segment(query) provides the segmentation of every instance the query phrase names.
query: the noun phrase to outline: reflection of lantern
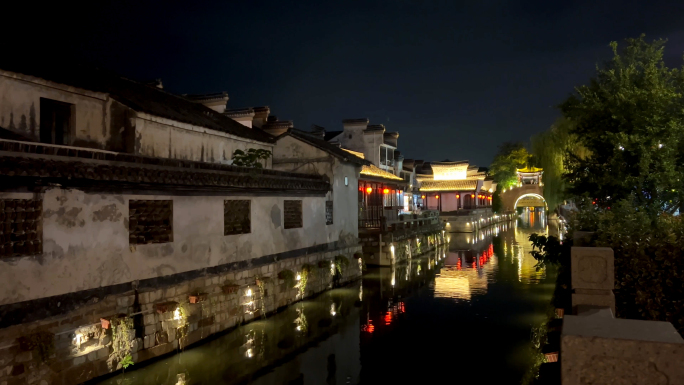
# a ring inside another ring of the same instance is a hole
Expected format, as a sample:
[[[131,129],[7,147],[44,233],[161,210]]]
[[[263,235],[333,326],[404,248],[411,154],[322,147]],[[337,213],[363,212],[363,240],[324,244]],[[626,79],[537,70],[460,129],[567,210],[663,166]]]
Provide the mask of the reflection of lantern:
[[[384,194],[388,194],[389,193],[389,189],[387,188],[386,187],[383,191]]]
[[[369,195],[372,191],[372,188],[370,187],[369,186],[366,190],[366,191]]]

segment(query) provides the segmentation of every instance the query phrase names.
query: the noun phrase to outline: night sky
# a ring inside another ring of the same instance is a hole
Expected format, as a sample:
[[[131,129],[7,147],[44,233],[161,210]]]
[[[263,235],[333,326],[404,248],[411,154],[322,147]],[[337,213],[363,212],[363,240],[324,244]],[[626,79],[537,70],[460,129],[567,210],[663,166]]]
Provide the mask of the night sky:
[[[646,33],[647,38],[668,38],[667,62],[679,66],[684,48],[684,1],[422,1],[397,0],[384,2],[226,1],[170,1],[141,4],[127,1],[85,3],[70,7],[63,2],[18,4],[7,9],[1,23],[0,55],[41,54],[47,62],[63,59],[85,61],[110,69],[137,80],[161,78],[166,89],[176,93],[229,92],[229,108],[267,105],[280,120],[293,120],[297,128],[308,130],[313,123],[331,130],[341,130],[341,119],[369,117],[372,124],[384,124],[389,131],[399,131],[399,148],[406,157],[428,160],[468,160],[483,167],[490,163],[498,145],[505,141],[528,141],[530,136],[548,128],[560,114],[555,107],[578,85],[585,84],[595,71],[595,64],[611,57],[609,42]]]

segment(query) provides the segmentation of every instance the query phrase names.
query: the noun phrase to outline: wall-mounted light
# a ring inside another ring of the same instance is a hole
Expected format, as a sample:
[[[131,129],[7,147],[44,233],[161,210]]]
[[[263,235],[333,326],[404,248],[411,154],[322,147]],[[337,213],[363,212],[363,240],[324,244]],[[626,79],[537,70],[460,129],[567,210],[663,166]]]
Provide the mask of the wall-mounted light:
[[[345,186],[348,186],[348,178],[346,175],[344,178],[344,182]]]

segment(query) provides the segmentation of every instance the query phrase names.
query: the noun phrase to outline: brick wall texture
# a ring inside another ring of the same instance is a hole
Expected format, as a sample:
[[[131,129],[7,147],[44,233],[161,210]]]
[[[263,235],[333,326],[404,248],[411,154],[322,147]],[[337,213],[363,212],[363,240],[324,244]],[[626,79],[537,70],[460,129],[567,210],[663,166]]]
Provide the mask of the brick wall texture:
[[[284,280],[278,279],[278,273],[285,269],[300,273],[304,264],[318,266],[319,261],[332,261],[336,255],[345,255],[351,262],[342,275],[340,282],[348,282],[361,277],[362,271],[353,255],[362,250],[360,245],[332,251],[293,258],[245,270],[202,277],[171,286],[107,297],[103,300],[80,308],[71,313],[34,322],[0,329],[0,385],[29,384],[51,385],[56,384],[77,384],[122,369],[114,351],[114,343],[119,342],[129,347],[132,360],[137,363],[184,348],[216,333],[228,330],[241,323],[248,322],[302,299],[299,287],[289,288]],[[327,268],[309,278],[303,297],[324,291],[331,287],[332,277]],[[135,331],[124,333],[122,338],[113,338],[111,324],[108,329],[103,328],[102,318],[114,325],[123,315],[131,315]],[[43,358],[39,347],[20,343],[22,337],[36,335],[40,330],[54,345]],[[262,299],[257,280],[263,284],[265,294]],[[191,303],[191,295],[195,297],[198,303]]]

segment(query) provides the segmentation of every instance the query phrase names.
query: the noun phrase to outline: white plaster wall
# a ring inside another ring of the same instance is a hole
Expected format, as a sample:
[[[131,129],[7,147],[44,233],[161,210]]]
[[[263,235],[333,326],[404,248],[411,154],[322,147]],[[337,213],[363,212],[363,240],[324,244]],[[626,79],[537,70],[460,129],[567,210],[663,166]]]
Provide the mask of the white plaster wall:
[[[43,197],[43,256],[0,259],[0,304],[7,304],[193,270],[336,241],[339,234],[328,230],[325,224],[325,197],[179,196],[149,196],[86,194],[82,191],[55,188],[46,191]],[[173,242],[161,244],[129,245],[128,220],[128,203],[130,199],[173,199]],[[223,199],[251,199],[251,234],[223,236]],[[285,199],[303,199],[303,229],[283,229],[283,203]],[[0,193],[0,199],[32,198],[33,194]]]
[[[358,182],[360,167],[352,164],[342,162],[325,151],[290,136],[286,136],[279,139],[274,149],[274,169],[285,171],[292,171],[302,173],[327,176],[332,185],[332,191],[327,194],[326,199],[333,199],[333,225],[327,225],[326,230],[331,237],[351,242],[358,237]],[[344,177],[348,177],[348,183],[345,187]]]
[[[273,151],[273,145],[236,137],[216,131],[142,114],[138,114],[139,116],[136,120],[136,150],[138,154],[157,157],[209,162],[214,163],[230,163],[234,151],[239,149],[244,151],[251,148]],[[265,168],[271,168],[271,158],[266,163]]]
[[[378,166],[380,165],[380,147],[383,142],[383,131],[371,131],[373,132],[364,133],[364,144],[363,151],[365,158],[370,161],[375,165]]]
[[[98,144],[103,149],[110,135],[106,127],[110,126],[106,112],[109,106],[108,98],[105,94],[92,92],[27,76],[4,71],[0,71],[0,126],[13,131],[39,140],[40,126],[40,98],[46,98],[63,102],[73,104],[75,113],[72,117],[74,130],[72,141],[78,139]]]

